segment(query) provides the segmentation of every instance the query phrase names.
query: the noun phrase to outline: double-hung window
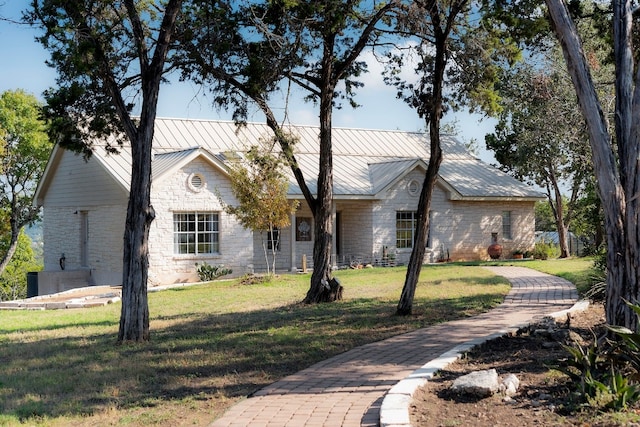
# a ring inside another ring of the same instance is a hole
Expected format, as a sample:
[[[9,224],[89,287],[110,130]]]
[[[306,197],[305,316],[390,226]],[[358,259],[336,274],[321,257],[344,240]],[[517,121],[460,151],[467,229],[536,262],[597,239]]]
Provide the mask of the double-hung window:
[[[512,239],[512,224],[511,211],[503,211],[502,214],[502,231],[503,239],[508,239],[506,240]]]
[[[417,216],[417,212],[407,211],[398,211],[396,214],[396,247],[399,249],[411,249],[413,246],[417,222],[416,223]]]
[[[185,212],[181,213],[174,213],[173,219],[174,227],[174,254],[210,254],[219,253],[219,214],[216,212]]]

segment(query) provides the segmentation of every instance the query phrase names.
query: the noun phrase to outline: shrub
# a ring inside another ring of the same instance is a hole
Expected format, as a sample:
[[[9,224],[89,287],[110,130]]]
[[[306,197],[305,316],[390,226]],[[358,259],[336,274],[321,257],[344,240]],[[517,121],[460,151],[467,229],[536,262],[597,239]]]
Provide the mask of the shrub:
[[[232,273],[231,269],[224,268],[224,266],[220,265],[210,265],[204,261],[202,264],[195,263],[196,267],[198,276],[201,281],[212,281],[222,276],[227,275]]]
[[[548,260],[546,259],[558,257],[559,253],[558,248],[554,245],[550,243],[544,242],[536,243],[532,254],[535,259]]]
[[[583,347],[577,344],[573,346],[563,346],[571,356],[566,360],[560,370],[569,376],[578,388],[577,392],[582,398],[585,405],[597,410],[619,410],[624,409],[640,401],[640,385],[637,380],[640,372],[640,334],[623,327],[615,326],[608,326],[609,331],[615,335],[614,339],[604,338],[600,346],[596,338],[590,347]],[[640,317],[640,305],[629,304],[638,316]]]

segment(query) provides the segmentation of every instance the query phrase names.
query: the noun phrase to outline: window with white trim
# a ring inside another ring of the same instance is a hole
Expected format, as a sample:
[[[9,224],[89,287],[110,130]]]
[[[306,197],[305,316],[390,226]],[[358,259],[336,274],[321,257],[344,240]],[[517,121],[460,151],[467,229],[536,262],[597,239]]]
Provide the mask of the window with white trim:
[[[502,214],[502,231],[503,239],[512,239],[512,224],[511,211],[503,211]]]
[[[411,249],[413,246],[415,236],[417,221],[417,213],[410,211],[396,211],[396,247],[399,249]]]
[[[174,254],[210,254],[219,253],[219,213],[215,212],[184,212],[180,213],[174,213],[173,217],[174,229]]]

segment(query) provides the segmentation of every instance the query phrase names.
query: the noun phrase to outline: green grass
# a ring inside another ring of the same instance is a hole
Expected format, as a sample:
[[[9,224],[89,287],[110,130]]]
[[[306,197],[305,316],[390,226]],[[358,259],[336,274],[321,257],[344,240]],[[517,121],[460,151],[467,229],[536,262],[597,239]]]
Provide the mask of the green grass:
[[[299,305],[308,287],[309,275],[282,275],[270,283],[255,285],[241,285],[237,280],[223,281],[149,294],[151,321],[151,342],[138,345],[115,346],[121,304],[89,309],[49,311],[0,311],[0,425],[121,425],[130,426],[207,424],[244,396],[286,375],[354,347],[436,323],[476,314],[499,304],[509,287],[506,281],[481,268],[450,264],[424,267],[416,293],[413,316],[403,317],[393,315],[406,273],[404,268],[368,269],[335,272],[345,288],[345,299],[335,304]]]

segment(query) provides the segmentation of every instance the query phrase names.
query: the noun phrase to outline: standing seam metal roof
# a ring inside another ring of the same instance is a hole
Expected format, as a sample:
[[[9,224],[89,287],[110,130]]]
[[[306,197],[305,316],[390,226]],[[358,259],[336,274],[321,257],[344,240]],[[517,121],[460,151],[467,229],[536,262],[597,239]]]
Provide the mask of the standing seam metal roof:
[[[427,135],[423,133],[398,131],[333,128],[332,139],[334,174],[334,192],[335,196],[372,197],[410,169],[419,165],[418,158],[427,163],[429,155]],[[159,118],[155,123],[153,177],[160,176],[199,147],[216,156],[226,152],[242,152],[264,140],[270,139],[272,134],[266,124],[251,123],[238,128],[234,122]],[[442,136],[441,141],[443,152],[443,160],[439,173],[440,178],[464,198],[523,198],[536,199],[544,196],[540,193],[469,154],[463,145],[450,136]],[[295,147],[295,155],[306,178],[311,191],[315,194],[318,171],[318,128],[311,126],[292,126],[287,129],[299,136],[299,140]],[[128,189],[130,180],[131,152],[129,147],[121,147],[119,155],[108,154],[103,147],[97,146],[95,155],[114,177]],[[300,189],[288,170],[291,180],[289,192],[292,196],[301,195]]]

